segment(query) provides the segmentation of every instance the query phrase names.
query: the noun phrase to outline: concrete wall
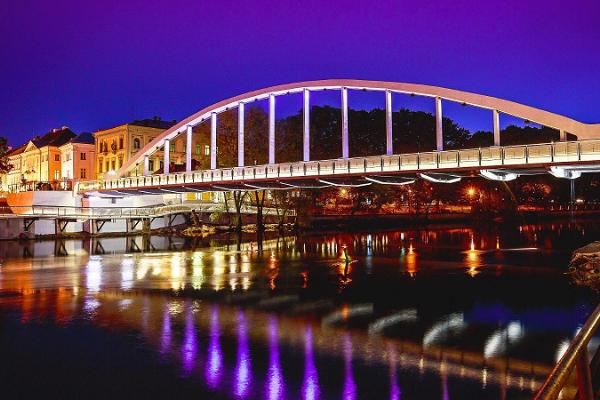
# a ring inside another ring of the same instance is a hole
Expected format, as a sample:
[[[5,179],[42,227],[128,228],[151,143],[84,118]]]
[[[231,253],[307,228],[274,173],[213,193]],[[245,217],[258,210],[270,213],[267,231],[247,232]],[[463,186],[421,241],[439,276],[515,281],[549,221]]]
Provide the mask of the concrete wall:
[[[62,206],[77,207],[81,206],[81,196],[74,196],[72,192],[68,191],[29,191],[31,192],[8,193],[6,197],[7,204],[13,208],[13,213],[18,214],[24,211],[19,207],[44,206]]]

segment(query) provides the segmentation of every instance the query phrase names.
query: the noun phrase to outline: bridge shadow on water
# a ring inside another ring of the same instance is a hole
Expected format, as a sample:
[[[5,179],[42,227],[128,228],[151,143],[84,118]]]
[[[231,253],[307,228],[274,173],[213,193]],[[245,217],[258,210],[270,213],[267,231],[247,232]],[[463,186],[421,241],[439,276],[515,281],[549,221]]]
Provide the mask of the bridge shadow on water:
[[[0,346],[3,356],[0,380],[11,383],[8,397],[30,397],[43,392],[52,397],[120,398],[139,397],[269,398],[342,399],[383,398],[530,398],[585,318],[595,300],[591,294],[570,284],[564,274],[570,251],[600,232],[600,224],[593,221],[483,228],[464,227],[361,233],[339,233],[267,238],[259,245],[247,234],[241,244],[224,237],[193,241],[177,238],[150,238],[155,248],[138,253],[104,245],[104,254],[88,254],[89,244],[67,242],[68,256],[42,253],[50,248],[34,247],[29,258],[6,256],[0,268]]]

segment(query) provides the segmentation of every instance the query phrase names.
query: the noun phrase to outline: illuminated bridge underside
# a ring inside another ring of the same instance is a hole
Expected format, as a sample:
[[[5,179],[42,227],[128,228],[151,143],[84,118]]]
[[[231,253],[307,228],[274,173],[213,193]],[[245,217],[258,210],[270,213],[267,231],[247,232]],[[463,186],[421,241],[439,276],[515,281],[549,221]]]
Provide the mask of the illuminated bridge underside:
[[[105,194],[124,195],[244,190],[307,188],[322,188],[334,186],[361,186],[375,184],[400,185],[410,183],[417,177],[435,182],[452,183],[457,182],[464,177],[481,176],[488,179],[503,181],[515,179],[521,175],[549,173],[559,178],[576,179],[583,173],[600,172],[600,139],[579,141],[517,146],[503,146],[485,148],[343,159],[275,164],[217,169],[191,172],[121,178],[112,180],[80,182],[78,190],[90,194],[100,192]]]

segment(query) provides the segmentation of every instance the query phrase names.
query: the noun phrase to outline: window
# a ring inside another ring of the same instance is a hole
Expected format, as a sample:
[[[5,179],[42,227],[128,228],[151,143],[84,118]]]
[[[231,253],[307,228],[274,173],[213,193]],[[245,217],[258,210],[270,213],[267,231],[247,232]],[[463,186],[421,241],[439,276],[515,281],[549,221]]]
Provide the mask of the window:
[[[82,179],[86,179],[86,169],[82,168],[80,171],[80,178]]]
[[[153,172],[154,170],[154,162],[153,160],[149,160],[148,163],[148,168],[150,172]]]
[[[107,173],[110,169],[110,162],[107,160],[105,163],[105,170]]]
[[[141,147],[141,142],[139,138],[134,138],[133,143],[133,147],[135,150],[139,150]]]
[[[204,148],[204,155],[206,156],[210,155],[210,147],[209,145],[205,145]]]
[[[124,145],[124,141],[123,137],[120,137],[119,140],[119,149],[123,149]]]
[[[175,152],[175,143],[170,143],[170,152]]]
[[[118,158],[118,162],[117,166],[120,167],[123,165],[123,156],[119,156]]]
[[[164,165],[163,161],[159,161],[159,169],[162,170],[164,169]]]
[[[111,162],[111,166],[113,171],[116,170],[116,161],[114,158]]]
[[[54,180],[58,180],[59,178],[59,172],[58,170],[54,170]]]
[[[80,152],[80,160],[86,160],[86,153],[82,152],[81,154]]]
[[[60,161],[60,154],[55,154],[55,161]]]
[[[99,169],[98,167],[99,171],[97,172],[102,173],[103,171],[103,161],[101,157],[99,160]]]
[[[201,151],[201,147],[198,143],[195,147],[195,153],[196,155],[200,155]]]

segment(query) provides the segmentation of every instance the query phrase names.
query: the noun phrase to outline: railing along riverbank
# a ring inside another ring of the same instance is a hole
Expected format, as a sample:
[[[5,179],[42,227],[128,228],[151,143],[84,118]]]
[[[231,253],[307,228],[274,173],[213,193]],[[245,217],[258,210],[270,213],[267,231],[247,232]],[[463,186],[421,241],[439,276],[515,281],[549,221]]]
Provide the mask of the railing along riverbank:
[[[89,219],[99,219],[148,218],[160,217],[177,213],[198,212],[208,213],[219,212],[226,212],[224,205],[217,203],[181,203],[183,204],[161,205],[145,207],[81,207],[33,205],[35,206],[6,206],[0,207],[0,218],[15,217],[19,217],[66,218]],[[258,209],[254,206],[248,205],[243,205],[240,210],[242,214],[256,214]],[[263,215],[277,215],[276,209],[268,207],[263,207]],[[235,207],[229,206],[229,213],[236,213]],[[288,215],[293,216],[296,213],[288,211]]]

